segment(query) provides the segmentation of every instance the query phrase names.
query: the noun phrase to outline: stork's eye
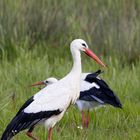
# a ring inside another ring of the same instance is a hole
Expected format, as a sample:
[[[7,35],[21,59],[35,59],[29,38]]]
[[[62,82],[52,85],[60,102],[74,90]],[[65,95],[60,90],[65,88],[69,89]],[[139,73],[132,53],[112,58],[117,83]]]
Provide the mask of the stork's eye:
[[[45,82],[47,85],[48,81],[47,80],[43,82]]]
[[[86,47],[86,44],[84,43],[82,43],[82,46]]]

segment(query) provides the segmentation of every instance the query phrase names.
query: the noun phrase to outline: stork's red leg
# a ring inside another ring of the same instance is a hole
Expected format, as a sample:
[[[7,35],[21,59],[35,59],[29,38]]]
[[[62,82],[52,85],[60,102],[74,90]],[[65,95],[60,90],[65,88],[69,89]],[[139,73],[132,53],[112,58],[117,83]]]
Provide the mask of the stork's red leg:
[[[85,127],[85,114],[83,110],[82,113],[82,126]]]
[[[33,140],[39,140],[33,136],[31,132],[28,132],[25,134]]]
[[[48,140],[51,140],[52,132],[53,129],[51,127],[49,130],[48,136]]]
[[[61,129],[58,125],[58,127],[56,129],[59,134],[61,130]]]
[[[88,109],[87,115],[86,124],[87,129],[88,128],[90,120],[90,113]]]
[[[26,133],[26,135],[32,139],[33,140],[39,140],[32,135],[32,133],[33,129],[34,131],[34,126],[30,128]]]

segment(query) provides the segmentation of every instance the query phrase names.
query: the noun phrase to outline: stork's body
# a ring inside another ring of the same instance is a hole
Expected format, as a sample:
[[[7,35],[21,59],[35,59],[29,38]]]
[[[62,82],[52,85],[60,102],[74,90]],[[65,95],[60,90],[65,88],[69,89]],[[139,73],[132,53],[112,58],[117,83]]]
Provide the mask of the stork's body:
[[[74,63],[72,69],[69,74],[57,82],[41,90],[36,94],[28,100],[25,103],[18,112],[7,127],[2,136],[1,140],[9,140],[15,135],[21,131],[27,129],[29,129],[27,135],[33,139],[38,140],[34,137],[33,137],[31,133],[34,127],[39,123],[44,122],[49,131],[48,140],[52,139],[51,138],[52,129],[58,121],[60,121],[66,111],[70,105],[70,104],[74,104],[78,97],[79,97],[80,90],[80,86],[81,66],[81,62],[80,51],[84,52],[91,57],[96,61],[103,66],[105,66],[99,59],[98,57],[89,50],[87,45],[86,42],[80,39],[75,39],[77,40],[72,41],[70,47],[73,58]]]

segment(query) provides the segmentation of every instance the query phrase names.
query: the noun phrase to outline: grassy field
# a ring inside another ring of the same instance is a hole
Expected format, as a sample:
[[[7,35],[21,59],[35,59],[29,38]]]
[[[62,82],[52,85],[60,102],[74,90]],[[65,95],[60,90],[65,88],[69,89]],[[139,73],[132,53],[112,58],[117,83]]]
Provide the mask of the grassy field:
[[[33,83],[45,79],[48,77],[53,76],[61,78],[67,74],[71,68],[72,64],[71,56],[68,47],[71,41],[76,38],[82,38],[88,42],[90,48],[108,65],[108,67],[101,76],[119,96],[123,106],[122,110],[107,106],[96,111],[91,112],[91,123],[88,129],[79,129],[78,126],[81,126],[81,113],[72,105],[62,120],[54,129],[53,140],[93,140],[140,140],[140,38],[140,0],[87,0],[70,0],[72,1],[64,0],[55,1],[49,0],[0,0],[0,78],[1,82],[0,89],[0,136],[11,119],[16,113],[20,107],[27,99],[38,91],[38,89],[28,87]],[[83,72],[93,72],[100,68],[97,64],[86,57],[82,54]],[[35,135],[41,140],[45,140],[47,136],[47,133],[42,126],[38,126],[35,130]],[[19,135],[15,136],[15,140],[28,139],[22,131]],[[57,127],[60,127],[60,133],[57,132]]]
[[[4,50],[7,51],[7,55],[9,59],[14,59],[17,55],[15,46],[22,47],[22,48],[31,50],[35,48],[40,43],[43,49],[47,46],[66,46],[72,39],[77,38],[83,38],[87,41],[90,46],[93,45],[98,47],[97,52],[106,55],[114,55],[119,54],[120,57],[130,62],[136,61],[140,56],[140,38],[139,40],[140,32],[140,1],[138,0],[98,0],[87,0],[89,1],[81,0],[70,0],[72,1],[66,0],[53,1],[51,0],[12,0],[12,2],[9,0],[0,0],[0,57]],[[127,59],[123,58],[127,55]]]
[[[139,91],[140,67],[140,63],[138,62],[135,64],[127,65],[123,65],[115,58],[102,58],[104,62],[108,64],[108,68],[104,70],[104,73],[100,76],[108,82],[111,87],[117,94],[120,98],[123,105],[123,110],[112,108],[114,107],[109,106],[102,108],[96,111],[91,112],[91,123],[88,129],[79,129],[76,127],[81,125],[81,115],[79,111],[73,106],[69,109],[65,116],[62,120],[57,126],[61,127],[60,133],[57,133],[56,126],[53,134],[53,140],[63,139],[70,140],[72,139],[77,140],[90,140],[94,139],[103,140],[101,139],[108,140],[121,140],[123,139],[138,140],[140,136],[140,96]],[[48,48],[47,52],[50,54],[53,50],[55,58],[51,55],[45,55],[41,57],[37,57],[38,55],[37,51],[27,52],[21,50],[18,58],[13,64],[5,59],[1,62],[0,67],[1,86],[0,87],[0,100],[1,98],[0,107],[0,136],[4,129],[11,119],[15,114],[23,103],[31,96],[39,90],[36,88],[30,88],[29,85],[37,81],[39,81],[48,77],[53,76],[60,78],[64,76],[70,70],[72,63],[70,59],[70,55],[65,55],[64,50],[61,56],[56,54],[60,52]],[[83,71],[88,72],[97,70],[99,68],[94,62],[82,55],[83,61]],[[42,126],[38,126],[35,130],[34,134],[43,140],[47,137],[47,131],[45,132]],[[16,140],[23,139],[29,139],[25,136],[25,132],[21,132],[20,134],[15,137]]]

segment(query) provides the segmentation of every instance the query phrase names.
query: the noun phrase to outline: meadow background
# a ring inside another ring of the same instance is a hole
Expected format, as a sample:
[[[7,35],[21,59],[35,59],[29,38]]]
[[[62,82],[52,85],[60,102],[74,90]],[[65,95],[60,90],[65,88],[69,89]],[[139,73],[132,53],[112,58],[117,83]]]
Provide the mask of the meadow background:
[[[108,65],[108,69],[103,69],[96,64],[84,55],[82,55],[83,71],[86,72],[93,72],[99,69],[105,70],[101,76],[119,96],[123,106],[122,110],[114,108],[110,106],[91,112],[91,123],[88,129],[80,129],[76,127],[81,125],[81,113],[72,105],[62,120],[57,126],[61,128],[58,134],[55,127],[52,140],[93,140],[140,140],[140,0],[61,0],[57,1],[49,0],[0,0],[0,82],[0,136],[1,136],[6,126],[24,102],[31,96],[38,91],[38,89],[28,87],[33,83],[45,79],[48,77],[53,76],[61,78],[67,74],[71,68],[72,64],[71,55],[68,47],[71,41],[76,38],[83,38],[88,44],[91,49]],[[33,133],[41,140],[45,140],[47,137],[47,131],[44,131],[43,126],[38,126]],[[19,135],[15,136],[14,140],[29,140],[23,131]]]

